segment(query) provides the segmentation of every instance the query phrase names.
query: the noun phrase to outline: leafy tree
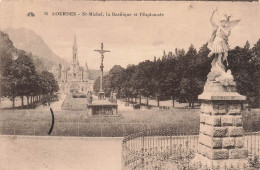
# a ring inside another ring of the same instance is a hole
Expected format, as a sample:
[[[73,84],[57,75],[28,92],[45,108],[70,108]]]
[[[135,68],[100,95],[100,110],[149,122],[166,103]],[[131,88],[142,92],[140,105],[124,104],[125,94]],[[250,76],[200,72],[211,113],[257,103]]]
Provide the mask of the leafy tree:
[[[253,55],[251,54],[251,50],[249,49],[249,45],[247,42],[244,48],[238,47],[237,47],[229,52],[229,59],[228,57],[230,68],[231,70],[237,85],[237,89],[240,94],[247,96],[248,103],[252,105],[254,102],[255,91],[257,87],[256,88],[254,82],[255,76],[254,78],[255,72],[255,63],[252,62]]]
[[[180,64],[179,71],[181,71],[182,72],[180,84],[180,93],[179,100],[183,102],[184,101],[185,101],[189,102],[189,106],[194,106],[194,103],[197,99],[198,87],[195,85],[199,85],[198,80],[196,77],[196,64],[197,52],[193,45],[191,45],[188,50],[186,54],[180,58],[180,61],[179,66]]]
[[[107,85],[106,90],[107,88],[106,92],[108,97],[112,92],[114,92],[118,93],[120,91],[120,87],[119,89],[118,85],[120,82],[120,80],[119,75],[122,70],[125,70],[119,65],[115,65],[109,72],[109,74],[107,76]]]
[[[13,66],[12,72],[15,78],[16,79],[17,79],[16,85],[16,89],[17,95],[21,97],[22,101],[22,107],[24,104],[23,97],[31,95],[32,92],[34,88],[35,89],[36,73],[35,67],[30,57],[23,51],[19,51],[17,60],[14,61]]]
[[[153,62],[148,60],[145,61],[138,64],[140,65],[137,65],[135,72],[134,70],[133,78],[131,84],[135,83],[134,84],[135,90],[142,96],[146,97],[147,102],[146,105],[150,104],[149,103],[149,98],[154,94],[154,90],[155,86],[154,85],[154,81],[152,78],[155,71],[154,68]],[[131,92],[134,92],[134,89],[132,89]]]
[[[10,74],[12,64],[13,60],[13,54],[14,54],[16,50],[13,45],[12,41],[9,39],[8,35],[0,31],[0,84],[0,102],[2,97],[7,97],[9,96],[11,91]]]
[[[156,98],[159,106],[159,101],[162,100],[172,99],[174,105],[174,100],[176,99],[181,102],[189,102],[189,105],[193,107],[198,98],[198,95],[201,94],[211,68],[211,63],[213,59],[207,57],[210,51],[207,47],[206,43],[197,51],[192,44],[186,54],[183,49],[175,49],[175,53],[170,52],[166,55],[165,50],[162,57],[157,60],[155,56],[153,61],[147,60],[136,65],[130,65],[125,69],[119,66],[116,66],[111,70],[109,75],[104,77],[104,82],[105,90],[107,95],[113,92],[117,92],[119,97],[131,98],[139,96],[141,101],[141,96],[147,97],[147,106],[148,104],[149,98]],[[247,96],[248,102],[254,106],[259,106],[260,66],[260,39],[251,50],[250,45],[248,41],[243,48],[237,47],[229,52],[228,60],[229,62],[229,67],[231,70],[237,83],[238,92]],[[95,85],[99,83],[99,78],[95,83],[94,89],[97,87],[95,91],[99,91],[99,86]]]
[[[176,58],[172,58],[174,59],[170,59],[168,63],[169,63],[168,66],[170,68],[167,68],[168,72],[168,74],[165,79],[165,84],[167,91],[168,96],[167,97],[172,99],[173,105],[174,108],[174,101],[179,95],[179,90],[181,77],[181,73],[178,69],[178,60],[177,62]]]
[[[255,92],[254,96],[255,100],[254,105],[256,107],[260,107],[260,87],[259,89],[260,85],[260,38],[256,43],[252,49],[252,51],[251,51],[253,56],[251,62],[254,63],[254,71],[253,78],[254,76],[253,80],[255,88],[254,89],[254,94]]]
[[[54,75],[51,73],[47,71],[43,71],[41,74],[41,78],[42,92],[44,94],[51,94],[58,91],[59,89],[59,87],[57,81],[55,79]]]

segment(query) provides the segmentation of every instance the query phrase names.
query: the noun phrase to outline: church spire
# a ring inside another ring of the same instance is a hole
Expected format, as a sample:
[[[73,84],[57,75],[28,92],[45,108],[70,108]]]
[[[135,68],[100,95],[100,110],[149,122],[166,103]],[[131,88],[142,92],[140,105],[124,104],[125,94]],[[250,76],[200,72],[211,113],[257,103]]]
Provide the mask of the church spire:
[[[88,70],[88,65],[87,60],[85,64],[86,70],[87,72]]]
[[[76,35],[74,35],[74,39],[73,50],[73,60],[77,60],[78,59],[77,56],[77,46],[76,39]]]

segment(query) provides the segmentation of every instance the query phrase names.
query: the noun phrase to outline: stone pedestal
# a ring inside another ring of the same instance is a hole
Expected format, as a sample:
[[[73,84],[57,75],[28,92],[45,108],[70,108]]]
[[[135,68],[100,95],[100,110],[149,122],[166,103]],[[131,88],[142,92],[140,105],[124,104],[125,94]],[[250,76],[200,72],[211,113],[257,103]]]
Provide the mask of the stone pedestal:
[[[99,91],[98,94],[98,100],[101,100],[105,99],[105,92],[101,91]]]
[[[113,103],[107,100],[97,100],[88,105],[88,111],[89,115],[94,116],[92,115],[109,116],[118,116],[118,105],[115,103]]]
[[[223,167],[225,166],[236,165],[241,164],[241,168],[247,162],[246,157],[247,159],[248,153],[244,146],[244,139],[243,137],[244,133],[242,125],[242,119],[241,110],[242,104],[246,97],[241,95],[236,92],[236,87],[235,85],[224,87],[220,83],[216,82],[210,82],[205,85],[203,94],[200,95],[199,98],[202,102],[201,108],[200,123],[200,132],[199,137],[198,152],[195,158],[203,164]]]

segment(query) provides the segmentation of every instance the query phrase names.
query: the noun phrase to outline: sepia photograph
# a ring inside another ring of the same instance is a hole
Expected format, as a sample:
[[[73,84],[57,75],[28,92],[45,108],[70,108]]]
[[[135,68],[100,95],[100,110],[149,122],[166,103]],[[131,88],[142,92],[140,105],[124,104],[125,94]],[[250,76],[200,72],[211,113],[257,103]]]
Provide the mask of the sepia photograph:
[[[0,0],[0,170],[260,170],[260,6],[260,2],[202,1],[31,1],[16,1]]]

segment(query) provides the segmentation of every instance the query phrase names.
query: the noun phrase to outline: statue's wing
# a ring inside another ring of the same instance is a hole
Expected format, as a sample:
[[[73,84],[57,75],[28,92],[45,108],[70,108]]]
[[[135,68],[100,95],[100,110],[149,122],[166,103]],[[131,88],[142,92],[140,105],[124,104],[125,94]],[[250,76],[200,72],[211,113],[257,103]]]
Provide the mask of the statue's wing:
[[[229,21],[229,23],[226,27],[226,29],[230,30],[236,26],[240,21],[242,19],[237,20]]]

